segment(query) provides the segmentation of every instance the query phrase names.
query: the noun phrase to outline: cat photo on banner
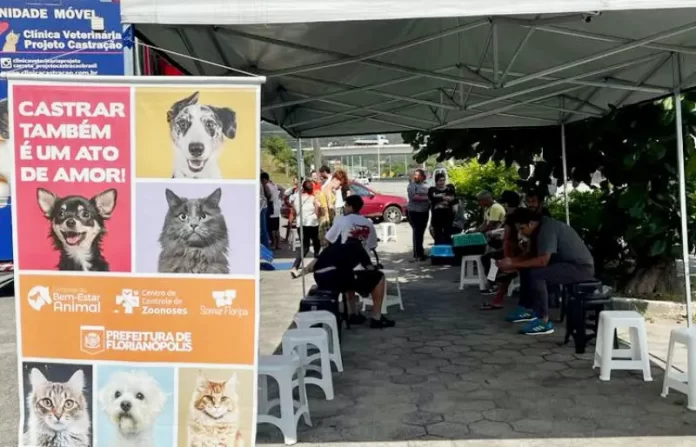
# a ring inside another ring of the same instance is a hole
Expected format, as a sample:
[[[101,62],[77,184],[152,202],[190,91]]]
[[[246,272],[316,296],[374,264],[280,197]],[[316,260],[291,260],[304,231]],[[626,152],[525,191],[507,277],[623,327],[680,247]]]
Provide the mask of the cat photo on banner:
[[[93,443],[92,416],[93,403],[92,388],[92,366],[86,365],[39,363],[23,363],[23,386],[25,398],[24,411],[24,446],[91,447]]]
[[[190,369],[180,369],[179,374],[179,412],[180,416],[179,433],[179,447],[225,446],[230,447],[247,447],[253,444],[249,440],[251,429],[251,421],[250,417],[253,400],[251,391],[253,387],[253,371],[236,370]]]
[[[254,220],[240,217],[255,215],[256,198],[253,184],[211,184],[206,182],[180,183],[170,182],[148,182],[138,183],[136,201],[136,237],[137,241],[136,272],[143,273],[248,275],[256,273]]]

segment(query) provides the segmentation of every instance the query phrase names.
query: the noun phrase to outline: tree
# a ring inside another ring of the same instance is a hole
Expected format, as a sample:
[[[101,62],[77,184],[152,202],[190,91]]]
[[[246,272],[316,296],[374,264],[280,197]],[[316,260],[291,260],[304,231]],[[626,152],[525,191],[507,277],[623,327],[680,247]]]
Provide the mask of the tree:
[[[606,179],[600,186],[598,195],[602,208],[594,254],[600,269],[620,259],[626,271],[619,279],[619,284],[626,292],[643,295],[675,292],[674,256],[681,251],[674,103],[669,99],[613,110],[605,117],[566,124],[567,160],[568,171],[572,181],[590,183],[590,176],[599,169]],[[562,184],[564,179],[562,165],[559,126],[515,129],[479,129],[439,131],[428,133],[407,132],[402,136],[418,150],[416,158],[421,161],[434,154],[440,159],[477,159],[481,163],[492,161],[510,166],[519,164],[520,185],[547,184],[551,173]],[[688,175],[687,190],[689,197],[696,197],[696,157],[692,157],[696,130],[696,93],[686,93],[681,103],[685,130],[685,155]],[[688,216],[691,232],[696,229],[696,209],[690,200]],[[543,161],[536,163],[534,173],[531,177],[528,167],[543,153]],[[693,237],[689,249],[694,250]]]
[[[276,135],[263,138],[261,150],[272,156],[279,168],[284,170],[286,175],[297,175],[297,163],[296,154],[289,145],[287,139]],[[305,172],[308,173],[313,160],[313,153],[309,151],[303,154],[305,168]]]

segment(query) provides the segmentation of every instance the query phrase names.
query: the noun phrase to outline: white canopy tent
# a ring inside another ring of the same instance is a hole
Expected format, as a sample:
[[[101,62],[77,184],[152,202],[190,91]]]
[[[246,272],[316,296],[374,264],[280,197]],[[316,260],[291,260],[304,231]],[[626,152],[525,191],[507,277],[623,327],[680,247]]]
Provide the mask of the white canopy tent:
[[[579,1],[546,0],[501,1],[441,0],[425,4],[420,1],[261,0],[257,1],[202,0],[195,4],[182,0],[122,0],[122,21],[136,25],[139,37],[147,44],[160,48],[187,73],[203,76],[225,76],[240,71],[267,76],[262,96],[262,117],[283,127],[297,138],[475,127],[507,127],[559,125],[559,144],[565,147],[563,124],[608,113],[609,105],[619,107],[672,94],[678,99],[681,90],[696,86],[696,46],[689,46],[696,35],[696,1],[617,0]],[[678,112],[677,121],[684,263],[689,323],[691,311],[681,117]]]

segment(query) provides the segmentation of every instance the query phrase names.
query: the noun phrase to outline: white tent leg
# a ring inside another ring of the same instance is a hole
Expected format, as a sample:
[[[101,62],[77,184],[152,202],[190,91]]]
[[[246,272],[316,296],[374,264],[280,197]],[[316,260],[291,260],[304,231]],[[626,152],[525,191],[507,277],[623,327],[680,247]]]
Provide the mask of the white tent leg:
[[[682,250],[687,311],[687,328],[692,325],[691,287],[689,257],[689,249],[687,227],[687,210],[685,184],[684,149],[683,144],[683,132],[681,102],[681,94],[678,88],[674,93],[674,105],[676,113],[676,122],[678,162],[679,182],[680,213],[681,219]]]
[[[299,203],[299,208],[300,212],[297,213],[297,227],[300,240],[300,255],[301,259],[300,266],[300,274],[303,273],[304,267],[304,242],[302,211],[302,188],[304,169],[304,159],[302,151],[302,142],[301,138],[298,138],[297,154],[297,170],[298,184],[297,195]],[[305,276],[301,274],[302,288],[302,296],[306,297],[306,291]]]
[[[561,123],[561,145],[562,153],[563,181],[563,189],[565,209],[566,221],[567,224],[570,225],[569,211],[569,200],[567,187],[568,179],[567,165],[566,148],[565,129],[565,125]]]

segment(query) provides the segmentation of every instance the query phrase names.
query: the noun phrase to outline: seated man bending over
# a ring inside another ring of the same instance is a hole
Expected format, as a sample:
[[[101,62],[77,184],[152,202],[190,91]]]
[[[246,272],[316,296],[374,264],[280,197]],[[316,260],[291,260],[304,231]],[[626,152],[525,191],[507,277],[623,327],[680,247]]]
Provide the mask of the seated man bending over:
[[[372,318],[369,327],[378,329],[395,326],[394,322],[381,315],[381,311],[385,288],[384,274],[375,268],[367,251],[377,248],[377,238],[374,226],[370,220],[360,215],[363,204],[361,196],[348,196],[344,203],[344,215],[337,218],[325,237],[330,245],[321,252],[314,267],[314,276],[317,286],[321,289],[344,293],[345,303],[351,311],[350,324],[361,324],[366,320],[359,312],[355,297],[356,292],[363,296],[371,295],[373,302]],[[358,265],[362,265],[364,270],[354,271]]]
[[[514,214],[519,233],[536,241],[536,256],[525,258],[504,258],[498,262],[499,268],[504,271],[519,270],[522,281],[521,295],[525,295],[525,302],[533,303],[534,318],[520,330],[523,334],[531,335],[550,334],[554,332],[553,324],[549,320],[549,309],[547,285],[564,285],[592,280],[594,276],[594,262],[591,253],[574,229],[562,222],[539,214],[527,209],[520,209]]]

